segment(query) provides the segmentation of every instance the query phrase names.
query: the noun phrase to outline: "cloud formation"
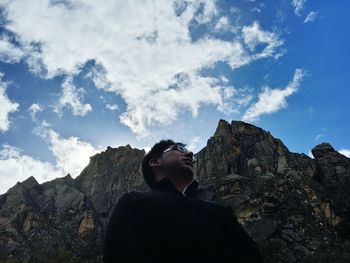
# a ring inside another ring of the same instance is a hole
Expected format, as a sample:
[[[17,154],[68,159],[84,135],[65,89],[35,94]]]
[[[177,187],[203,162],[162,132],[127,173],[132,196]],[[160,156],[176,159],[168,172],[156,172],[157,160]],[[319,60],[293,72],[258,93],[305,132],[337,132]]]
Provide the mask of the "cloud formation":
[[[268,87],[264,87],[262,92],[258,96],[259,98],[257,102],[249,107],[245,113],[242,119],[246,121],[254,121],[258,120],[260,116],[273,113],[283,108],[287,108],[287,103],[286,101],[287,97],[291,95],[296,92],[305,74],[304,70],[300,69],[296,69],[294,75],[293,80],[288,84],[286,88],[282,89],[271,89]]]
[[[285,51],[278,50],[281,52],[276,52],[283,42],[276,34],[271,32],[263,31],[257,21],[254,21],[252,25],[248,26],[243,26],[242,31],[242,35],[245,43],[248,47],[251,52],[251,59],[257,59],[269,57],[271,56],[277,58],[282,55]],[[266,45],[262,51],[263,52],[254,53],[256,49],[259,45]]]
[[[3,75],[0,71],[0,121],[0,132],[6,132],[10,127],[10,122],[9,115],[14,112],[18,111],[19,104],[10,100],[7,95],[6,92],[7,87],[7,83],[3,82],[2,79]]]
[[[111,111],[117,111],[119,108],[117,104],[108,104],[108,102],[105,106],[107,107],[105,108]]]
[[[280,48],[283,43],[276,34],[262,29],[258,22],[243,27],[232,40],[223,40],[208,34],[194,40],[189,27],[211,23],[226,27],[230,21],[223,20],[214,0],[200,0],[185,2],[175,0],[130,2],[110,0],[102,1],[60,1],[38,0],[29,4],[24,0],[3,1],[1,5],[6,11],[8,22],[4,27],[14,34],[25,55],[26,60],[32,71],[47,78],[63,74],[75,77],[86,63],[93,60],[97,66],[90,75],[98,88],[120,95],[126,103],[126,111],[119,116],[121,122],[139,136],[147,136],[150,128],[156,125],[169,124],[185,111],[190,111],[194,117],[198,115],[199,108],[204,105],[215,105],[219,111],[226,110],[228,105],[223,96],[225,88],[218,79],[202,75],[201,70],[214,67],[219,62],[225,62],[234,70],[255,60],[270,57],[278,58],[283,52]],[[69,106],[75,115],[84,115],[91,110],[91,105],[83,103],[71,81],[66,81],[63,87],[62,98],[56,111],[60,111],[64,106]]]
[[[18,181],[22,181],[33,175],[39,183],[41,183],[69,174],[74,178],[79,175],[82,170],[89,162],[91,156],[101,151],[101,149],[96,148],[89,143],[84,141],[77,137],[72,137],[64,138],[50,127],[45,121],[35,129],[35,133],[45,140],[48,144],[50,150],[55,158],[55,163],[44,162],[26,154],[21,149],[7,144],[3,144],[0,149],[0,178],[1,182],[0,190],[0,194],[5,192]]]
[[[22,58],[24,54],[22,50],[11,43],[11,40],[6,35],[4,36],[0,36],[0,61],[7,63],[14,63],[19,62]]]
[[[317,134],[314,139],[316,141],[325,136],[325,135],[321,133],[322,134]]]
[[[43,162],[39,160],[25,154],[18,148],[5,144],[0,148],[0,178],[1,182],[0,187],[0,194],[4,193],[18,181],[22,181],[26,179],[31,176],[35,177],[39,183],[59,177],[64,175],[63,171],[55,166],[48,162]]]
[[[43,111],[44,109],[44,108],[41,104],[35,103],[33,103],[28,109],[28,111],[30,114],[33,120],[36,120],[36,114]]]
[[[317,16],[317,12],[313,11],[311,11],[306,17],[304,21],[304,23],[311,23],[315,20]]]
[[[62,110],[64,107],[68,107],[72,112],[75,115],[81,116],[85,116],[86,114],[92,110],[92,106],[89,104],[85,104],[83,103],[84,95],[84,89],[81,88],[77,89],[72,82],[72,79],[73,78],[69,77],[63,82],[62,87],[62,91],[60,95],[60,97],[57,103],[54,107],[54,111],[60,115],[62,115]]]
[[[94,147],[90,143],[83,141],[77,137],[73,137],[63,138],[55,131],[45,122],[44,122],[35,129],[35,133],[45,140],[48,144],[50,150],[56,159],[56,168],[62,170],[65,174],[70,173],[72,177],[76,177],[89,162],[90,157],[100,151]]]
[[[301,15],[302,8],[303,10],[304,8],[304,7],[306,0],[292,0],[292,2],[291,3],[294,8],[295,14],[299,16]]]

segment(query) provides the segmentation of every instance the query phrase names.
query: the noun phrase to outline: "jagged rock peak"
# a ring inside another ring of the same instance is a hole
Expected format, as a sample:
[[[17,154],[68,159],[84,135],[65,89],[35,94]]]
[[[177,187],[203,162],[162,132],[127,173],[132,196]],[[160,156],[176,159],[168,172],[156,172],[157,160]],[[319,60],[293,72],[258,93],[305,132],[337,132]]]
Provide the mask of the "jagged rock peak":
[[[120,146],[116,148],[110,147],[112,146],[107,146],[106,152],[109,151],[115,151],[119,149],[119,150],[121,149],[125,149],[132,150],[133,148],[128,144],[124,146]]]
[[[21,181],[21,185],[28,189],[32,188],[38,185],[39,184],[36,179],[32,176],[31,176],[28,178],[22,182]]]
[[[111,156],[114,154],[120,154],[122,155],[127,154],[125,155],[130,154],[133,152],[137,152],[144,151],[144,149],[141,150],[136,148],[133,148],[128,144],[124,146],[120,146],[116,148],[114,148],[110,146],[107,147],[106,150],[96,154],[94,156],[90,157],[90,160],[98,159],[98,158],[106,156]]]
[[[69,172],[64,178],[69,180],[72,179],[73,179],[70,174]]]
[[[231,124],[225,120],[221,119],[220,119],[218,123],[218,125],[214,134],[214,137],[221,136],[225,136],[233,134],[260,134],[264,133],[264,130],[260,128],[249,123],[248,123],[241,121],[232,121]]]
[[[289,151],[279,139],[273,137],[269,132],[245,122],[219,120],[215,135],[208,140],[207,146],[197,153],[196,175],[202,190],[208,191],[208,195],[215,196],[214,200],[231,207],[240,223],[242,223],[253,239],[259,243],[265,262],[349,262],[350,254],[350,187],[350,159],[335,151],[331,145],[326,143],[317,146],[313,149],[314,159]],[[104,230],[119,198],[126,192],[149,190],[143,179],[141,164],[145,151],[127,145],[116,148],[110,147],[91,158],[90,163],[75,180],[69,175],[39,185],[33,176],[21,183],[19,182],[5,194],[0,196],[0,262],[54,262],[61,254],[75,262],[102,262]]]
[[[330,143],[324,142],[314,147],[311,151],[313,155],[316,159],[324,157],[324,156],[337,151],[332,147]]]
[[[48,188],[59,185],[72,185],[74,182],[74,180],[69,173],[67,175],[63,177],[59,177],[49,181],[47,181],[41,184],[43,187]]]
[[[249,133],[249,134],[253,133],[256,134],[260,134],[264,132],[263,129],[260,128],[249,123],[248,123],[241,121],[232,121],[231,124],[232,128],[232,132],[235,133],[240,133],[244,134]]]
[[[218,125],[214,134],[214,137],[221,136],[225,136],[229,134],[232,134],[231,126],[226,120],[220,119],[218,123]]]

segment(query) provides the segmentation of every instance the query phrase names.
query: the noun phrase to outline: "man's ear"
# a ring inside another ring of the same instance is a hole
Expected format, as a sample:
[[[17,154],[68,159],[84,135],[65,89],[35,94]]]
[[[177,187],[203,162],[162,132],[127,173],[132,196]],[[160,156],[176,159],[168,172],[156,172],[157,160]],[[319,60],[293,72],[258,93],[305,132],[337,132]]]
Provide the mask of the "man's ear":
[[[161,166],[161,158],[151,158],[149,162],[149,166],[152,167],[157,167]]]

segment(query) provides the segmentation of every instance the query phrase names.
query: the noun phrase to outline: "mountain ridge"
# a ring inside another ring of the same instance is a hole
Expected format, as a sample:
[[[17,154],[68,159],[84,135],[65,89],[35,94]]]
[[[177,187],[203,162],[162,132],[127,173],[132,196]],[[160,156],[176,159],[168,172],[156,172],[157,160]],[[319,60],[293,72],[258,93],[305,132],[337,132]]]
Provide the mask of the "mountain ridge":
[[[350,159],[339,153],[328,143],[319,144],[313,148],[314,160],[304,154],[290,152],[281,140],[273,137],[271,133],[253,125],[240,121],[229,122],[220,119],[213,135],[208,140],[206,146],[196,153],[195,177],[201,185],[215,190],[218,201],[233,208],[238,219],[255,241],[259,244],[266,262],[328,262],[329,260],[343,262],[350,256],[349,236],[350,232],[350,201],[349,197]],[[115,148],[109,147],[105,150],[92,156],[89,163],[75,180],[69,175],[41,184],[31,177],[9,189],[7,193],[0,195],[0,260],[7,262],[15,262],[22,259],[46,262],[65,257],[72,261],[101,262],[102,238],[110,215],[119,197],[125,192],[134,190],[147,191],[149,187],[144,183],[140,163],[146,151],[126,145]]]

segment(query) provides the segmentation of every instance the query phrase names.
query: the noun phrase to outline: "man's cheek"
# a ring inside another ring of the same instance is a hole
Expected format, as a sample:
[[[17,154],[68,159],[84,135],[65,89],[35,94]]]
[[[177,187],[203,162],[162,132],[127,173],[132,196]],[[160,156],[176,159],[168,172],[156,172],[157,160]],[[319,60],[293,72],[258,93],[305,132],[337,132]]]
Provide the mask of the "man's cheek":
[[[168,164],[170,167],[176,168],[182,166],[181,161],[178,159],[173,159],[169,161]]]

